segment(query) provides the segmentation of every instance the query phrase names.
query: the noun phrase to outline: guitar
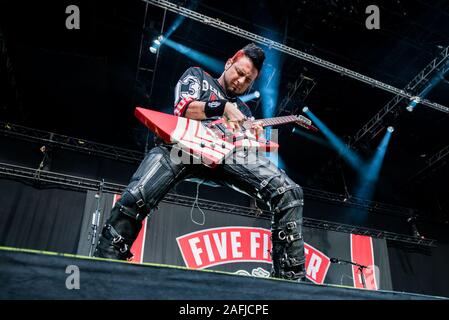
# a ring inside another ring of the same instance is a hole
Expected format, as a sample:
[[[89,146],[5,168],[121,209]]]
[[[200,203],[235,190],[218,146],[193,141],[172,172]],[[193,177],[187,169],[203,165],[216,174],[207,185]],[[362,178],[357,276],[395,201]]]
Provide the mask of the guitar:
[[[214,121],[208,123],[168,114],[140,107],[136,107],[135,112],[135,116],[147,127],[158,136],[166,143],[175,144],[181,149],[196,158],[203,164],[212,168],[223,162],[237,150],[257,149],[261,151],[270,152],[277,150],[280,146],[276,143],[256,136],[250,130],[255,121],[261,122],[263,127],[279,125],[290,123],[296,123],[309,130],[315,131],[319,130],[312,125],[312,121],[301,115],[293,115],[271,118],[256,120],[246,120],[241,126],[242,130],[238,132],[233,132],[225,120],[221,119]]]

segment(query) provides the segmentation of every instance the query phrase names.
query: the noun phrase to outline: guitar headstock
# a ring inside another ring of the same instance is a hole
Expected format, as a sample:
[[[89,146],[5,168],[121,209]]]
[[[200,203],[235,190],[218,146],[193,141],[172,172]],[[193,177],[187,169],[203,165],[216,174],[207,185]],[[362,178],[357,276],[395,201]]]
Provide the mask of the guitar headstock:
[[[314,126],[313,127],[312,121],[306,117],[302,115],[296,115],[296,117],[298,120],[296,123],[301,126],[309,130],[311,130],[315,132],[319,131],[317,130],[319,129]]]

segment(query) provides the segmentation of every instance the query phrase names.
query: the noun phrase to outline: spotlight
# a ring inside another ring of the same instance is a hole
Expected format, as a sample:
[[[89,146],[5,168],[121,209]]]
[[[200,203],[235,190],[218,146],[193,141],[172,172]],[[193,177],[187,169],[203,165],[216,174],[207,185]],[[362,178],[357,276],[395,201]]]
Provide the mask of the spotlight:
[[[260,92],[259,91],[255,91],[254,94],[255,98],[258,98],[256,99],[260,98]]]
[[[160,41],[158,42],[162,42],[164,40],[164,36],[163,35],[159,35],[157,39],[158,40]]]
[[[309,108],[307,107],[305,107],[301,110],[305,113],[307,113],[309,110]]]
[[[394,127],[390,126],[387,128],[388,132],[392,133],[394,131]]]
[[[421,102],[421,98],[418,96],[414,96],[411,98],[412,102],[416,103],[420,103]]]
[[[407,111],[412,112],[413,110],[414,109],[412,105],[408,105],[406,108]]]
[[[157,39],[153,41],[157,46],[160,46],[161,44],[161,42]]]
[[[151,53],[156,54],[157,53],[157,49],[155,47],[151,46],[149,50],[150,50]]]

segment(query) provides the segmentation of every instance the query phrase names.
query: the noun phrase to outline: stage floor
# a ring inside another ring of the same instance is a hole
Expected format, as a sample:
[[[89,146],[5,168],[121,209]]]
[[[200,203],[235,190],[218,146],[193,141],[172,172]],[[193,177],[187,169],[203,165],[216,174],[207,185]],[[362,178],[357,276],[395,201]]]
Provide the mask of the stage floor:
[[[0,299],[106,299],[197,300],[367,300],[431,300],[448,298],[389,291],[374,291],[331,285],[319,285],[311,283],[298,283],[285,280],[251,277],[222,272],[203,270],[193,270],[176,266],[153,264],[140,264],[80,256],[6,247],[0,247]]]

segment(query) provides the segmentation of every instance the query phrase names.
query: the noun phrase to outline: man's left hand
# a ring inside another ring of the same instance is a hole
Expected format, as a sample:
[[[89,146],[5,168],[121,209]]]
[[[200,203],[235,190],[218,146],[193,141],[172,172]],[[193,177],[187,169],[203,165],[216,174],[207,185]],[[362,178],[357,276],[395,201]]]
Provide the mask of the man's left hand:
[[[253,122],[251,127],[251,131],[256,137],[258,139],[263,136],[263,125],[262,121],[256,121],[254,122]]]

